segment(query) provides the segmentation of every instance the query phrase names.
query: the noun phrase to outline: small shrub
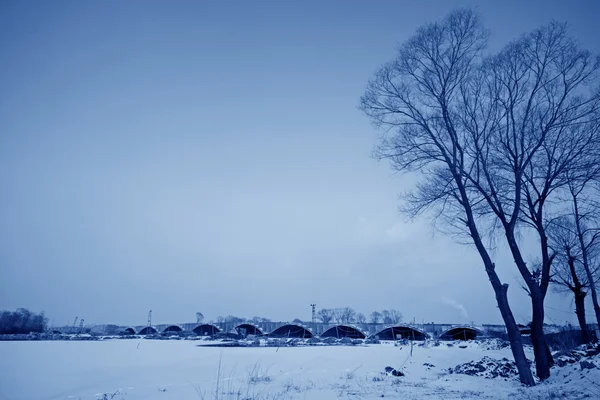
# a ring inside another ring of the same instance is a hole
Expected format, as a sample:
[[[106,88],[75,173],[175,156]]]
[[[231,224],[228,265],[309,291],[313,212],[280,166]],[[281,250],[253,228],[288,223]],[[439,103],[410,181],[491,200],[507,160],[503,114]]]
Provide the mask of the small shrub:
[[[119,390],[118,390],[113,393],[103,393],[99,399],[100,400],[116,400],[117,398],[117,396],[121,395],[121,397],[117,399],[123,399],[123,397],[124,393]]]
[[[272,381],[272,377],[268,373],[269,369],[263,369],[260,362],[256,362],[252,367],[247,370],[248,384],[268,383]]]

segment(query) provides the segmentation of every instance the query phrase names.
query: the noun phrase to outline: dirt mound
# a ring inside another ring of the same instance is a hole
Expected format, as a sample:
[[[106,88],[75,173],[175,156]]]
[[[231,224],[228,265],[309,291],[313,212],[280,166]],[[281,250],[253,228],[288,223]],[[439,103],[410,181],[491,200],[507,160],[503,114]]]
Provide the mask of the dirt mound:
[[[487,356],[479,361],[473,361],[457,365],[456,367],[447,369],[449,373],[463,374],[467,375],[483,377],[489,379],[501,377],[502,378],[513,378],[518,376],[518,371],[514,362],[504,358],[500,360],[494,359]]]
[[[399,377],[402,377],[406,375],[401,371],[395,369],[389,366],[388,365],[385,369],[385,374],[388,375]]]
[[[487,350],[499,350],[510,347],[510,343],[508,341],[496,338],[491,339],[478,341],[479,345],[483,348]]]
[[[553,355],[555,361],[555,365],[559,367],[563,367],[569,364],[574,364],[582,361],[586,361],[594,363],[593,360],[600,361],[600,357],[597,357],[600,352],[600,342],[597,343],[582,345],[570,350],[556,352]],[[597,361],[595,364],[599,364]]]

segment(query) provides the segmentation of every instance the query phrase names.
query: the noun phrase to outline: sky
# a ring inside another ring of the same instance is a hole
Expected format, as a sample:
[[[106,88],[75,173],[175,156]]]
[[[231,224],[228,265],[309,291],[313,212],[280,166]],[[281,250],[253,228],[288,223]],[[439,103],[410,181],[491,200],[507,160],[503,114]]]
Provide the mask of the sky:
[[[551,19],[567,22],[583,47],[600,54],[600,2],[594,1],[314,1],[292,2],[88,1],[0,1],[0,310],[22,307],[45,312],[54,326],[68,324],[77,316],[91,323],[144,324],[150,308],[157,323],[193,322],[198,310],[209,320],[221,315],[260,316],[275,320],[310,319],[310,303],[320,308],[351,307],[363,313],[390,308],[401,310],[406,321],[451,323],[502,323],[491,286],[476,252],[435,230],[427,216],[411,221],[398,213],[398,194],[413,187],[415,178],[394,174],[389,166],[370,157],[379,134],[356,107],[370,77],[421,24],[440,18],[456,7],[476,7],[491,31],[490,52]],[[501,278],[510,284],[509,297],[518,322],[529,322],[530,306],[511,258],[501,243],[493,253]],[[549,294],[546,323],[575,321],[571,297]],[[535,241],[524,245],[534,253]]]

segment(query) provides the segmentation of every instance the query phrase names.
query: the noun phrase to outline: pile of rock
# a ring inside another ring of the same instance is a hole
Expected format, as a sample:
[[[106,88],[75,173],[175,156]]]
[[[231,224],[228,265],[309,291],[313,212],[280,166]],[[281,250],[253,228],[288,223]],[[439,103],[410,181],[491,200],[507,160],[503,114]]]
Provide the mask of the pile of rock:
[[[579,346],[574,349],[558,352],[553,354],[555,365],[559,367],[564,367],[565,365],[572,364],[579,362],[582,369],[592,369],[597,368],[600,364],[598,354],[600,354],[600,342],[598,343],[592,343]]]
[[[486,350],[499,350],[510,347],[510,343],[508,341],[496,338],[492,338],[492,339],[477,341],[480,346]]]
[[[497,377],[506,378],[513,378],[518,376],[518,371],[514,362],[504,358],[500,360],[494,359],[486,356],[481,361],[473,361],[458,365],[456,367],[447,369],[449,373],[463,374],[482,377],[489,379],[499,378]]]
[[[406,375],[403,372],[393,368],[389,366],[388,366],[386,367],[385,368],[385,374],[388,375],[398,377],[402,377]]]

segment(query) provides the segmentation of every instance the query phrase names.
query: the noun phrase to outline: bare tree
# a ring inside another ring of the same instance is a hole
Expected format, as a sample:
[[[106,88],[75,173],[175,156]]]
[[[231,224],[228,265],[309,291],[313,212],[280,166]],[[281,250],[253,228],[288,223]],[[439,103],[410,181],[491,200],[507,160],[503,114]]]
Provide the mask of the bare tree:
[[[317,312],[317,318],[319,318],[324,324],[328,324],[333,320],[334,316],[333,310],[329,309],[322,309]]]
[[[366,316],[362,313],[357,313],[356,318],[356,322],[360,324],[365,324],[367,320]]]
[[[251,321],[252,323],[257,324],[264,322],[270,322],[272,321],[268,318],[267,318],[262,317],[256,316],[251,319]]]
[[[390,309],[389,312],[389,316],[392,324],[397,324],[401,322],[403,318],[403,317],[402,313],[397,310],[393,309]]]
[[[384,324],[393,324],[391,314],[389,310],[382,310],[381,312],[382,320]]]
[[[597,183],[590,179],[572,179],[569,185],[569,192],[571,201],[573,218],[570,232],[575,234],[579,251],[581,256],[581,261],[589,286],[590,291],[592,295],[592,302],[598,326],[600,327],[600,307],[597,292],[598,280],[598,271],[600,268],[600,201],[597,200],[600,196],[600,188]],[[600,150],[599,152],[596,167],[596,172],[600,173]],[[592,179],[599,179],[596,174]]]
[[[532,306],[532,337],[538,378],[547,379],[552,360],[543,335],[544,301],[550,279],[550,269],[554,256],[550,252],[546,232],[548,221],[546,213],[551,197],[567,185],[571,171],[586,172],[594,162],[597,152],[600,93],[589,86],[597,79],[600,62],[578,46],[568,35],[564,25],[555,23],[544,26],[508,45],[497,55],[480,62],[476,40],[485,36],[472,31],[473,37],[460,28],[467,12],[455,12],[447,19],[446,24],[432,24],[421,30],[402,50],[398,60],[385,70],[378,83],[379,97],[368,112],[379,123],[400,133],[391,139],[384,140],[380,156],[391,159],[398,170],[420,170],[430,176],[413,197],[412,212],[416,214],[427,208],[435,208],[440,216],[459,233],[464,233],[464,226],[489,270],[485,246],[480,246],[482,227],[501,229],[531,298]],[[522,226],[533,228],[540,238],[541,268],[528,269],[516,236]],[[497,295],[502,286],[487,272]],[[469,43],[463,54],[460,46]]]
[[[225,317],[223,322],[224,322],[227,324],[236,325],[245,322],[245,318],[243,318],[231,315],[229,315]]]
[[[576,230],[573,225],[571,215],[567,216],[556,218],[547,230],[549,235],[549,245],[556,255],[556,259],[553,264],[551,282],[554,283],[554,290],[560,293],[569,292],[574,296],[575,310],[580,328],[582,333],[582,338],[585,343],[591,341],[591,336],[587,326],[585,311],[585,298],[587,294],[586,289],[589,284],[581,263],[577,261],[581,256],[578,250],[578,239],[576,234]]]
[[[589,88],[598,75],[600,64],[589,52],[579,49],[575,41],[569,38],[565,24],[552,23],[533,31],[507,46],[497,55],[489,59],[485,67],[486,75],[490,77],[483,96],[473,96],[481,89],[472,87],[463,91],[464,98],[469,99],[466,125],[475,142],[468,152],[478,159],[476,174],[470,174],[470,181],[485,200],[488,212],[495,216],[502,229],[515,262],[531,298],[532,310],[531,336],[534,348],[537,375],[542,380],[549,377],[552,358],[544,338],[544,301],[550,281],[550,273],[554,255],[550,251],[547,234],[547,208],[552,198],[558,199],[560,191],[568,185],[572,172],[584,173],[593,163],[598,140],[597,122],[600,103],[600,92]],[[520,225],[533,229],[539,237],[541,261],[540,268],[528,268],[517,239]],[[493,120],[495,127],[489,133],[480,131],[477,124],[485,119],[477,116],[478,108],[499,116]]]
[[[370,315],[370,322],[374,324],[375,324],[379,323],[382,319],[382,314],[376,311],[373,311]]]
[[[344,317],[342,308],[335,308],[331,311],[333,311],[333,319],[334,319],[336,323],[340,324],[343,323],[343,319]]]
[[[481,72],[479,63],[488,35],[477,15],[469,10],[457,10],[441,21],[428,24],[418,29],[416,34],[401,46],[396,60],[383,66],[369,83],[366,92],[361,99],[361,109],[376,125],[385,129],[376,156],[389,161],[397,171],[420,171],[424,179],[408,199],[406,211],[415,216],[428,209],[434,209],[455,233],[467,235],[478,251],[489,279],[496,294],[497,302],[508,332],[512,350],[522,383],[531,386],[534,382],[523,349],[521,336],[507,299],[508,284],[502,284],[495,270],[495,265],[485,244],[478,219],[482,213],[481,206],[486,200],[476,186],[481,176],[476,174],[480,165],[480,151],[474,156],[466,150],[481,145],[473,142],[473,135],[479,142],[487,138],[481,134],[489,135],[497,127],[498,111],[475,107],[476,114],[473,119],[483,120],[474,133],[465,128],[469,103],[465,101],[482,94],[480,85],[471,84],[476,78],[483,79],[486,75]]]
[[[351,323],[355,322],[356,318],[356,311],[353,309],[349,307],[345,307],[341,309],[340,310],[340,317],[341,323]]]

